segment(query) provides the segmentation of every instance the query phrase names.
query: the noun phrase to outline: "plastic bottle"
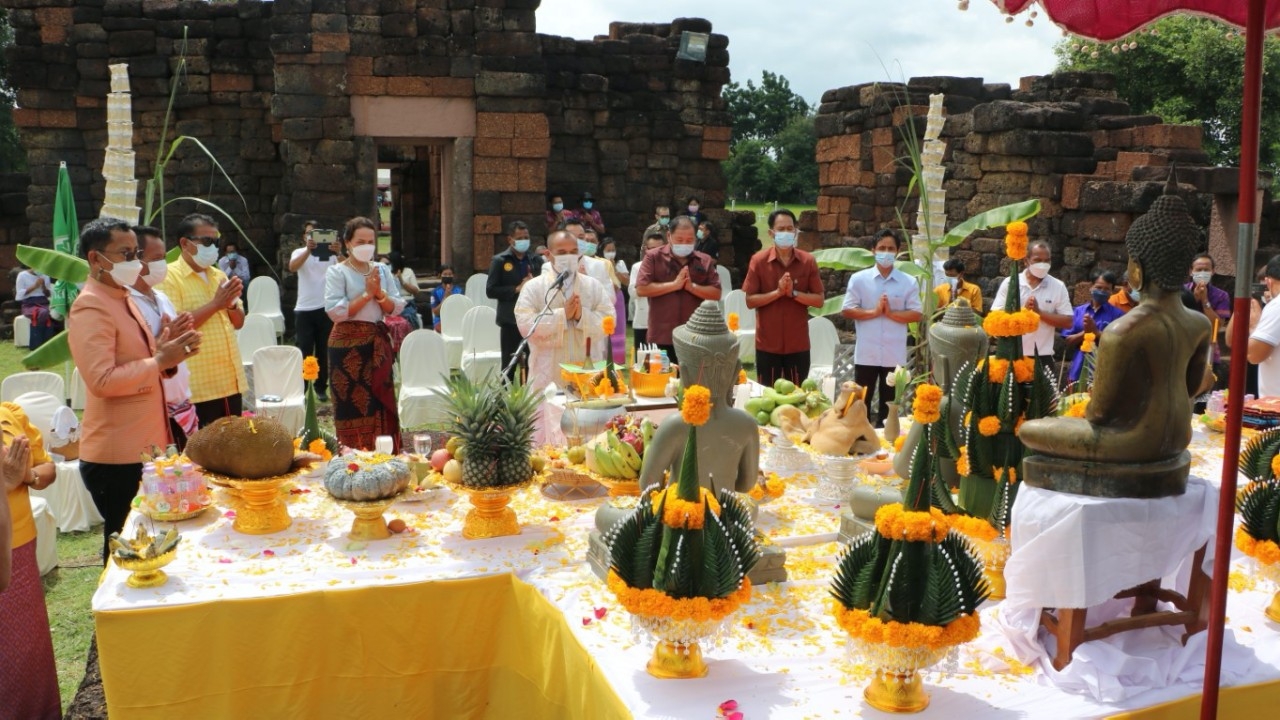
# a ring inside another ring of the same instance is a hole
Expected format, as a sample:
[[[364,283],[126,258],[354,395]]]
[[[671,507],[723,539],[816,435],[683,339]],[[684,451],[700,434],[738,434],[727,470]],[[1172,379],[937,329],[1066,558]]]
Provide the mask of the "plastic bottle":
[[[648,372],[652,374],[660,374],[663,370],[663,358],[657,353],[652,352],[648,354]]]

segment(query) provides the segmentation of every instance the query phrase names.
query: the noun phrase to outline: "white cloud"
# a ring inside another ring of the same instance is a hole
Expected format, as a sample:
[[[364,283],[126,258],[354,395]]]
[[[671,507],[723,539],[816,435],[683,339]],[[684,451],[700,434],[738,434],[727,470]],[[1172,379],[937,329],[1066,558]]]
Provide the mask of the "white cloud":
[[[898,0],[888,3],[865,0],[800,0],[782,4],[773,0],[703,0],[693,3],[670,0],[543,0],[537,14],[538,32],[584,39],[607,34],[610,21],[665,22],[678,17],[704,17],[713,23],[714,31],[729,36],[730,68],[735,81],[758,80],[763,70],[783,74],[803,97],[816,104],[825,90],[859,83],[938,75],[981,77],[988,81],[1016,84],[1021,76],[1050,73],[1055,64],[1052,48],[1062,32],[1040,17],[1030,29],[1024,25],[1026,14],[1008,24],[989,2],[974,0],[968,11],[958,11],[955,0]]]

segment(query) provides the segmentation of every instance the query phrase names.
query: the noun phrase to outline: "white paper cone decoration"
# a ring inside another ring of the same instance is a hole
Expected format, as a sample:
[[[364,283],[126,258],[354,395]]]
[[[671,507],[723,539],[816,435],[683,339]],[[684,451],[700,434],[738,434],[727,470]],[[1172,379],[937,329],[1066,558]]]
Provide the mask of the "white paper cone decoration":
[[[936,242],[945,234],[946,216],[946,193],[942,186],[945,173],[942,161],[946,146],[940,138],[945,122],[943,107],[944,94],[931,94],[923,145],[921,149],[921,190],[922,200],[919,204],[916,223],[917,231],[912,239],[915,255],[927,269],[931,266],[935,275],[941,275],[940,265],[948,256],[948,249],[941,248],[933,258],[927,258],[929,237]],[[935,285],[943,281],[939,277],[935,277]]]
[[[105,152],[103,175],[106,182],[104,203],[99,216],[120,218],[134,224],[139,221],[141,210],[137,205],[138,184],[135,173],[136,159],[132,146],[133,128],[130,90],[127,63],[109,65],[111,74],[111,92],[107,98],[107,118],[108,144]]]

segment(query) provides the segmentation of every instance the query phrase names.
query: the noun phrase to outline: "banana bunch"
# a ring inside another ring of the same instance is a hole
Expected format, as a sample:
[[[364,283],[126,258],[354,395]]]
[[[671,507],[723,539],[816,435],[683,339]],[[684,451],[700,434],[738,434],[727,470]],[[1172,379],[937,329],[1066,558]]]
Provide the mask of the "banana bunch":
[[[176,527],[172,527],[162,536],[152,536],[145,526],[138,525],[133,541],[124,540],[118,532],[110,534],[109,541],[114,555],[123,560],[141,560],[154,558],[162,555],[175,548],[182,537],[177,531]]]
[[[596,464],[599,468],[599,472],[607,477],[637,479],[641,465],[641,457],[631,445],[622,441],[612,432],[604,432],[604,442],[597,440],[593,448]]]

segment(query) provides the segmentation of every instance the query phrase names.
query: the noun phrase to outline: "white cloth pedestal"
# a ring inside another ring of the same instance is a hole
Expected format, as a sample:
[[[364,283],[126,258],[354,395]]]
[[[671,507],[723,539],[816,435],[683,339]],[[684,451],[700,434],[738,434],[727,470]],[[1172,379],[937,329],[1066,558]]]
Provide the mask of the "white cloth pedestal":
[[[92,526],[102,523],[103,519],[82,480],[79,469],[79,460],[56,462],[56,481],[44,490],[30,490],[31,495],[47,500],[51,512],[56,521],[58,530],[62,532],[78,532],[90,530]]]
[[[57,567],[58,563],[57,543],[57,525],[52,512],[47,501],[39,497],[29,496],[29,501],[34,519],[37,534],[36,541],[36,553],[38,569],[42,576]]]

